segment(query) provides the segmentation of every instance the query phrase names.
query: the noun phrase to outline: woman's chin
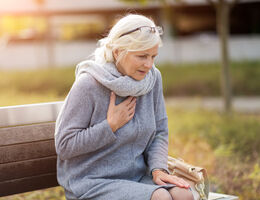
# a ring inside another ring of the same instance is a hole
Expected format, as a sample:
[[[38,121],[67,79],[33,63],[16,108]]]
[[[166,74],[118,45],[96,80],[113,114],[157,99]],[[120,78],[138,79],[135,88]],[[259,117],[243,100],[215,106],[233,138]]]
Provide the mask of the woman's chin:
[[[131,76],[130,77],[138,81],[140,81],[144,79],[147,73],[137,73]]]
[[[144,79],[145,77],[146,76],[142,76],[138,75],[140,76],[132,76],[130,77],[137,81],[140,81]]]

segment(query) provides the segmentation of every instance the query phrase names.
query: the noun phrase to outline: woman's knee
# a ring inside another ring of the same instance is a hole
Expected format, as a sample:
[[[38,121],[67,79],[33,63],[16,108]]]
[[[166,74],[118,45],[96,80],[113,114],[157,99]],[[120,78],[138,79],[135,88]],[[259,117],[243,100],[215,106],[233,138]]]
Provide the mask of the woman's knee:
[[[167,190],[163,188],[158,188],[160,189],[155,190],[152,195],[151,200],[172,200],[172,198],[170,194]]]
[[[169,191],[173,199],[174,200],[194,200],[193,194],[192,194],[191,190],[183,188],[177,187],[175,187],[169,190]]]

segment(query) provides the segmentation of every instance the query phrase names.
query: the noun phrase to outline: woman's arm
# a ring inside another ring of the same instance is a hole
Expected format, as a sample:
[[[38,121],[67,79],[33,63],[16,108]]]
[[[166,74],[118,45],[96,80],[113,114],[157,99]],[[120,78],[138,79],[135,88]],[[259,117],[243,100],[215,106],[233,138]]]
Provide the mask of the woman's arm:
[[[157,94],[155,100],[155,111],[156,129],[156,133],[155,137],[153,141],[146,151],[147,159],[150,174],[152,174],[154,182],[159,185],[165,185],[168,183],[175,184],[180,187],[188,188],[190,187],[188,183],[182,179],[176,176],[170,175],[168,169],[167,160],[168,162],[168,120],[165,107],[163,93],[161,76],[159,71],[158,76],[158,85]]]
[[[96,83],[90,79],[87,75],[82,75],[73,85],[65,101],[62,109],[56,122],[55,139],[55,143],[56,151],[60,158],[64,160],[77,156],[98,150],[99,149],[116,141],[116,136],[113,132],[106,118],[108,113],[104,113],[103,119],[90,127],[90,122],[91,118],[94,108],[95,101],[99,101],[99,99],[94,99],[93,95],[91,95]]]
[[[165,107],[163,94],[162,81],[161,75],[158,69],[158,74],[157,72],[158,77],[155,88],[156,89],[154,97],[155,107],[155,112],[154,110],[155,115],[156,127],[156,133],[154,138],[152,142],[147,148],[145,152],[145,154],[149,169],[150,174],[151,173],[153,169],[163,169],[167,171],[168,171],[167,163],[168,155],[168,120]]]

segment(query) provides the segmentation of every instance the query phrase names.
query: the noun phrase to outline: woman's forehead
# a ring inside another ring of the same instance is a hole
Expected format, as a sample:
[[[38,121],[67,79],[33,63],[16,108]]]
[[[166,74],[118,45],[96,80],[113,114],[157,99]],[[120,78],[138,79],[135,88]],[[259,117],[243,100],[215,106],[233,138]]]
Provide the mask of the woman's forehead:
[[[159,45],[155,45],[155,46],[149,49],[144,50],[140,51],[132,51],[133,54],[141,54],[139,53],[144,54],[157,54],[158,53],[158,49]]]

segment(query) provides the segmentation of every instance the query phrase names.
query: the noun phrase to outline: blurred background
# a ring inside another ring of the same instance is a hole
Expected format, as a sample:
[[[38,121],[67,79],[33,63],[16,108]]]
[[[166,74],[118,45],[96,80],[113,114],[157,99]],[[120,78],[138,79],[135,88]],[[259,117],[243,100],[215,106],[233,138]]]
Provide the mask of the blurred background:
[[[164,30],[163,41],[164,45],[159,50],[159,54],[156,60],[156,65],[162,73],[165,99],[169,121],[169,154],[176,157],[180,157],[190,163],[207,168],[211,184],[211,191],[236,195],[243,200],[255,200],[260,199],[260,83],[260,1],[256,0],[123,0],[21,0],[0,0],[0,106],[8,106],[57,101],[63,101],[73,84],[75,65],[81,61],[89,58],[96,47],[97,41],[106,35],[116,19],[128,13],[139,13],[153,18],[157,24],[163,26]],[[62,188],[56,187],[50,189],[6,197],[0,199],[65,199]]]

